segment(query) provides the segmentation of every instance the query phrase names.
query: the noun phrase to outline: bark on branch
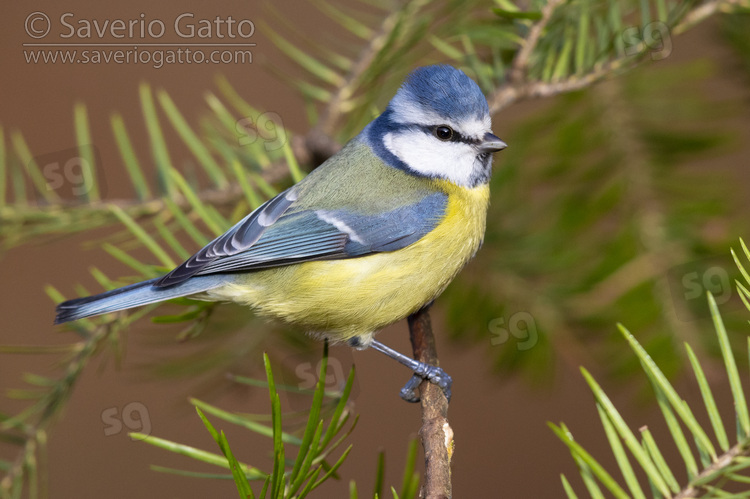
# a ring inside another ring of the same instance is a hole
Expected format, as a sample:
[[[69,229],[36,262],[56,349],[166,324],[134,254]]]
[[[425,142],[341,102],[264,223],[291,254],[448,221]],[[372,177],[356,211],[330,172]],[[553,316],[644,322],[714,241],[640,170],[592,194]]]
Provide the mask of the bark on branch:
[[[431,382],[423,382],[420,386],[420,401],[422,412],[422,424],[419,433],[424,450],[425,460],[425,477],[421,496],[429,499],[452,498],[451,471],[451,463],[454,447],[453,432],[447,420],[448,402],[441,388]],[[408,317],[411,342],[415,359],[435,366],[439,365],[428,308],[427,307]]]

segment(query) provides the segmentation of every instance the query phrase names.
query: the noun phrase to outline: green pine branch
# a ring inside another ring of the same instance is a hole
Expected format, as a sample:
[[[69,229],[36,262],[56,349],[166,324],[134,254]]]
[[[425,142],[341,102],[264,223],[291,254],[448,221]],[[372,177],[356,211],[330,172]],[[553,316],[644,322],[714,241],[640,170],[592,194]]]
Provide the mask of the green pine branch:
[[[312,395],[311,404],[301,436],[285,432],[282,423],[283,418],[279,390],[289,389],[276,384],[268,356],[264,354],[267,382],[271,406],[271,426],[258,423],[252,416],[227,412],[217,407],[198,400],[191,400],[201,420],[218,445],[221,454],[202,450],[150,435],[131,433],[132,438],[212,466],[218,466],[230,471],[241,498],[269,497],[280,498],[305,498],[330,478],[340,478],[336,472],[346,459],[353,446],[346,447],[334,462],[334,454],[344,443],[356,426],[357,416],[352,421],[348,403],[354,379],[354,369],[350,372],[345,385],[338,393],[328,393],[325,388],[328,370],[328,348],[326,343],[323,354],[317,383]],[[237,459],[223,430],[217,430],[207,415],[226,423],[232,424],[271,439],[273,447],[273,470],[266,472]],[[410,443],[400,496],[393,491],[395,498],[417,498],[419,475],[414,469],[416,461],[416,439]],[[158,466],[151,466],[156,471],[198,478],[227,478],[227,475],[171,469]],[[384,460],[381,453],[376,474],[376,493],[383,498]],[[295,459],[286,459],[288,445],[297,448]],[[260,490],[257,496],[252,487],[252,481],[259,482]],[[351,482],[352,497],[356,497],[356,484]],[[237,381],[257,385],[256,381],[237,379]],[[331,396],[333,404],[325,402]]]
[[[725,411],[735,413],[736,425],[735,439],[731,446],[711,387],[707,380],[700,362],[689,344],[684,344],[704,403],[703,407],[691,407],[677,392],[662,371],[633,335],[622,325],[619,330],[634,352],[653,389],[673,443],[679,452],[683,463],[669,463],[664,460],[664,446],[657,445],[650,429],[644,427],[640,428],[640,438],[632,431],[599,384],[587,370],[582,368],[583,374],[594,395],[605,432],[624,482],[624,488],[614,477],[615,473],[608,471],[575,440],[567,425],[550,424],[551,428],[568,447],[579,468],[584,484],[592,497],[602,497],[601,487],[616,497],[647,497],[641,484],[645,481],[649,484],[650,496],[660,498],[727,497],[734,484],[745,488],[750,481],[747,471],[750,467],[750,412],[728,333],[713,295],[708,293],[707,298],[733,398],[733,405]],[[738,291],[746,297],[746,285],[750,282],[746,267],[750,261],[750,254],[744,242],[740,241],[743,252],[743,260],[732,254],[746,280],[745,284],[737,282]],[[693,414],[705,410],[711,423],[709,427],[703,426]],[[568,479],[562,476],[563,486],[569,498],[578,497]],[[675,478],[681,465],[685,466],[688,481],[681,485]],[[750,491],[746,491],[731,497],[748,497]],[[641,479],[637,476],[635,470],[640,471]]]
[[[160,274],[276,192],[278,184],[303,175],[294,158],[309,166],[335,151],[338,140],[350,136],[375,115],[412,65],[448,60],[478,79],[496,111],[525,98],[547,97],[584,88],[646,60],[655,48],[646,38],[629,47],[622,35],[627,29],[664,26],[672,36],[718,12],[732,12],[748,7],[747,1],[729,0],[683,4],[675,2],[537,2],[524,11],[504,0],[491,7],[478,2],[400,2],[384,7],[379,17],[355,7],[320,2],[321,10],[362,42],[358,50],[336,51],[350,43],[331,46],[295,44],[282,26],[269,29],[281,49],[311,77],[291,82],[309,102],[311,132],[294,137],[267,114],[250,106],[226,80],[217,81],[219,92],[206,95],[207,114],[198,125],[188,123],[166,92],[140,87],[141,107],[150,142],[148,151],[134,149],[127,125],[117,113],[111,117],[112,133],[134,191],[131,199],[102,199],[103,186],[90,144],[102,139],[82,103],[74,106],[73,132],[79,159],[90,168],[81,189],[71,197],[51,188],[50,177],[20,131],[0,130],[0,248],[7,249],[50,234],[70,233],[117,223],[116,243],[101,246],[138,275],[116,280],[93,268],[92,273],[104,290]],[[656,240],[646,256],[632,252],[632,232],[648,233],[647,219],[607,239],[583,230],[585,223],[606,225],[611,219],[596,219],[579,210],[580,192],[573,189],[539,209],[560,214],[559,227],[568,231],[565,238],[552,230],[549,237],[558,241],[581,235],[590,255],[595,243],[601,257],[579,267],[572,262],[547,259],[513,261],[513,248],[504,248],[502,241],[512,241],[524,252],[522,229],[533,228],[539,213],[533,207],[502,229],[511,233],[498,235],[499,226],[489,227],[485,252],[507,251],[512,270],[489,265],[494,274],[485,280],[503,293],[505,301],[489,295],[492,303],[506,302],[532,312],[540,327],[525,332],[544,335],[544,330],[560,332],[555,349],[575,362],[589,355],[574,332],[583,324],[590,328],[600,326],[603,318],[592,318],[608,306],[619,306],[653,278],[653,264],[673,249],[670,241]],[[31,388],[10,393],[34,401],[27,411],[15,416],[0,414],[2,437],[20,445],[17,461],[0,463],[5,474],[0,489],[12,497],[19,496],[26,482],[34,495],[40,488],[38,461],[53,416],[60,413],[80,373],[92,356],[109,344],[119,356],[119,331],[154,309],[152,308],[79,322],[70,327],[82,338],[63,351],[17,346],[0,347],[0,353],[65,353],[69,366],[60,380],[26,378]],[[493,209],[524,203],[516,197],[534,187],[517,182],[566,178],[576,180],[595,175],[624,151],[609,151],[610,142],[593,142],[571,131],[591,121],[590,109],[573,93],[540,122],[531,120],[505,156],[503,170],[495,175]],[[739,440],[731,449],[717,427],[716,411],[708,408],[718,446],[699,437],[694,458],[679,422],[690,418],[669,396],[667,386],[658,385],[657,397],[692,478],[682,491],[711,492],[717,478],[738,481],[745,449]],[[617,456],[631,451],[659,494],[674,493],[674,482],[649,432],[641,434],[640,450],[606,403],[598,405],[610,444],[622,439]],[[683,136],[634,133],[629,140],[643,149],[639,158],[622,161],[621,168],[675,157],[677,149],[688,146],[709,150],[715,144]],[[198,334],[210,318],[215,305],[176,299],[183,311],[154,319],[158,322],[184,322],[183,338]],[[563,131],[550,149],[556,156],[538,177],[519,175],[524,141],[534,140],[527,150],[548,146],[550,122]],[[609,209],[622,198],[632,202],[645,194],[639,191],[620,198],[616,168],[598,176],[596,208]],[[165,127],[172,127],[199,168],[197,177],[175,167],[163,136]],[[604,474],[583,450],[574,453],[587,488],[595,491]],[[548,295],[538,287],[536,276],[554,274],[562,267],[575,268],[583,277],[579,282],[564,276]],[[603,146],[606,158],[585,157],[579,170],[565,153],[577,139],[591,149]],[[236,464],[226,439],[216,433],[221,454],[213,456],[234,473],[245,468]],[[634,467],[617,458],[628,489],[637,490]],[[625,108],[632,103],[631,80],[614,93]],[[279,463],[267,485],[278,493],[286,476]],[[582,310],[584,293],[601,298],[596,310]],[[664,199],[657,181],[647,193],[649,199]],[[542,345],[529,352],[537,361],[551,352]],[[412,476],[406,476],[401,498],[416,487]],[[143,247],[151,253],[147,264],[131,253]],[[750,303],[747,285],[736,284],[744,304]],[[697,377],[700,369],[695,352],[687,350]],[[668,208],[655,210],[664,216],[663,226],[672,225]],[[462,309],[462,327],[470,311],[481,299]],[[264,135],[260,125],[272,123],[275,135]],[[731,456],[729,469],[723,459],[739,445],[739,454]],[[631,128],[648,132],[650,124],[635,123]],[[658,173],[646,166],[645,176],[657,180]],[[497,363],[515,368],[518,364],[498,357]],[[711,395],[706,383],[699,380],[704,398]],[[460,309],[461,301],[454,296],[447,303]],[[63,299],[62,293],[51,291],[55,302]],[[565,490],[572,494],[571,484],[563,477]],[[99,291],[78,289],[80,295]],[[155,173],[143,167],[155,164]],[[566,293],[574,299],[559,300]]]
[[[72,233],[112,224],[123,219],[116,214],[121,211],[134,220],[149,221],[166,211],[175,214],[160,221],[167,224],[185,219],[176,210],[192,212],[186,216],[194,223],[200,219],[204,224],[219,219],[214,207],[235,206],[246,199],[256,206],[259,202],[258,191],[272,196],[276,191],[270,186],[289,175],[283,143],[289,144],[288,133],[281,124],[272,123],[278,138],[268,137],[268,119],[242,99],[226,80],[220,79],[219,86],[224,100],[209,92],[206,98],[212,113],[207,119],[213,127],[205,132],[196,132],[186,121],[165,91],[159,91],[155,99],[149,86],[141,85],[140,92],[143,114],[150,141],[151,156],[134,150],[125,122],[119,114],[113,114],[111,119],[112,137],[116,142],[133,189],[133,198],[101,200],[104,179],[97,176],[96,156],[90,144],[104,138],[93,136],[84,104],[75,106],[76,155],[63,164],[53,160],[41,166],[20,131],[13,131],[10,137],[11,147],[7,149],[4,133],[0,128],[0,193],[0,248],[8,249],[48,234]],[[164,115],[208,179],[208,183],[180,182],[182,175],[173,165],[163,135],[159,113]],[[71,184],[74,198],[63,198],[57,191]],[[156,178],[151,178],[145,167],[149,163],[156,165]],[[5,185],[13,187],[6,193]]]

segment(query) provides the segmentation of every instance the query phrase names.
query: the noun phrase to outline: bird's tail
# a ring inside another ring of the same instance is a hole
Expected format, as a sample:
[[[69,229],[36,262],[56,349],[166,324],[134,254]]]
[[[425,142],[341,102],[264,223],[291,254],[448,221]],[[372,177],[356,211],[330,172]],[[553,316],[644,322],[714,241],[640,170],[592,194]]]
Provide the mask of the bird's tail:
[[[60,303],[56,309],[55,325],[83,318],[126,309],[171,299],[195,294],[210,290],[226,283],[225,276],[212,275],[194,277],[180,284],[171,287],[161,288],[152,286],[159,278],[149,280],[133,284],[92,296],[74,299]]]

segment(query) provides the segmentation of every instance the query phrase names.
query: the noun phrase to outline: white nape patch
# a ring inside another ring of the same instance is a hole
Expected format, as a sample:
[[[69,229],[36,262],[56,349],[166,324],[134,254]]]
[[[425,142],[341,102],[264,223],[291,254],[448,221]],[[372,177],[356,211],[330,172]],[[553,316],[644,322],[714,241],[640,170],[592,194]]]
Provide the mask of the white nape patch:
[[[473,187],[472,182],[474,176],[475,166],[482,169],[482,163],[477,158],[477,151],[474,146],[460,142],[443,142],[431,135],[416,130],[397,133],[388,133],[383,138],[383,143],[387,149],[407,165],[411,169],[420,174],[430,177],[435,177],[448,180],[455,184],[466,187]]]
[[[454,119],[446,118],[398,94],[393,99],[390,106],[393,112],[393,120],[402,124],[414,124],[426,126],[448,125],[449,126],[463,135],[470,138],[482,139],[485,134],[491,130],[491,119],[488,114],[481,119],[474,118],[458,121]]]
[[[330,212],[323,210],[318,210],[314,212],[319,219],[331,225],[332,225],[340,231],[348,235],[350,240],[360,244],[365,244],[364,240],[356,233],[357,232],[342,220],[336,217]]]

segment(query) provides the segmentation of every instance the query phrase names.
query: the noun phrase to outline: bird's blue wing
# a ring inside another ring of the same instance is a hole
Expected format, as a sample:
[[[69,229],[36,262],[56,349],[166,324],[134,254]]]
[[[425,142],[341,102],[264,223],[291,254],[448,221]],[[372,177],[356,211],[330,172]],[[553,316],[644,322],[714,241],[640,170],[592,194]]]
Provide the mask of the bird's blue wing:
[[[398,250],[416,242],[435,227],[444,216],[448,196],[442,193],[430,193],[417,202],[374,215],[345,210],[309,209],[295,210],[296,194],[293,187],[267,202],[159,281],[156,285],[162,287],[179,283],[195,275],[249,271],[309,261],[358,257],[373,253]]]
[[[166,287],[181,283],[205,269],[208,265],[222,258],[238,254],[252,247],[260,238],[268,227],[272,226],[294,203],[297,199],[297,193],[295,187],[291,187],[260,206],[222,235],[213,240],[183,263],[157,281],[153,286],[160,287]]]

